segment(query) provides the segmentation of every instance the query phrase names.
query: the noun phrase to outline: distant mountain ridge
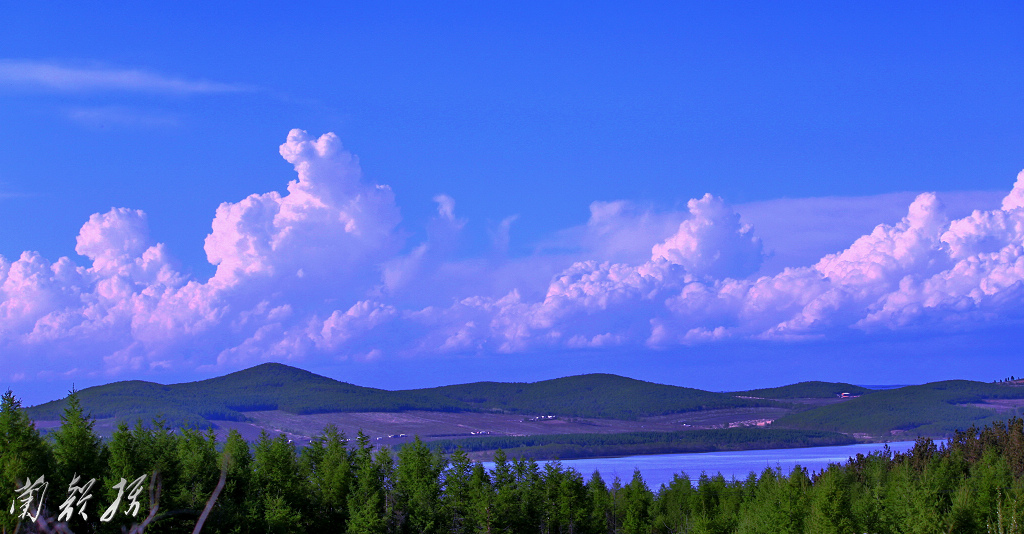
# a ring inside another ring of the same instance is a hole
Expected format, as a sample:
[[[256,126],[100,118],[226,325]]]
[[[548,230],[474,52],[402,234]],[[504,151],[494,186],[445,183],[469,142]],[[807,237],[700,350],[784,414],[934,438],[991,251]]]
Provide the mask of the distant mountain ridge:
[[[589,374],[530,383],[481,382],[432,388],[392,391],[352,385],[279,363],[267,363],[220,377],[194,382],[166,385],[140,381],[126,381],[88,388],[78,392],[83,407],[96,418],[113,418],[131,421],[140,418],[146,421],[159,414],[170,423],[187,426],[204,426],[211,420],[243,421],[247,411],[278,410],[298,414],[341,412],[399,412],[408,410],[494,412],[625,419],[707,409],[776,406],[774,401],[737,398],[731,394],[710,392],[697,389],[657,384],[609,374]],[[29,416],[37,420],[57,420],[66,401],[58,400],[28,408]]]
[[[779,387],[758,389],[739,392],[733,392],[734,395],[755,397],[771,399],[823,398],[837,397],[843,393],[848,393],[852,395],[860,395],[870,392],[870,388],[844,383],[836,383],[816,381],[806,381],[795,384]]]
[[[427,394],[432,392],[475,411],[490,411],[497,410],[515,413],[551,414],[569,416],[626,419],[710,409],[774,406],[778,403],[738,398],[729,393],[717,393],[691,388],[659,384],[608,374],[586,374],[530,383],[481,382],[409,391]]]
[[[401,412],[410,411],[500,413],[600,419],[639,420],[648,417],[719,410],[748,411],[771,407],[777,415],[771,426],[806,431],[825,431],[856,435],[887,436],[905,433],[935,436],[950,435],[952,431],[1024,414],[1024,386],[956,380],[877,391],[845,383],[805,382],[778,387],[723,393],[654,383],[608,374],[587,374],[528,383],[481,382],[428,388],[393,391],[352,385],[279,363],[268,363],[203,381],[166,385],[142,381],[123,381],[78,391],[83,408],[96,419],[148,422],[159,416],[170,426],[210,427],[213,421],[247,421],[246,412],[278,410],[300,415],[346,412]],[[58,421],[66,401],[61,399],[26,409],[31,418],[38,421]],[[857,398],[838,400],[840,393],[849,393]],[[741,419],[761,421],[756,414]]]

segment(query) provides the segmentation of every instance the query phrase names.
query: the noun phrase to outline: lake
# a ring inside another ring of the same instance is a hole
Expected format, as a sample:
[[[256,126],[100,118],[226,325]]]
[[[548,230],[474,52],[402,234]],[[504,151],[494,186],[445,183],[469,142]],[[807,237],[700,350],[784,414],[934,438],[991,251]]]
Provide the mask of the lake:
[[[599,470],[605,482],[610,485],[617,476],[624,485],[632,479],[634,469],[638,468],[648,486],[655,491],[662,485],[672,481],[673,475],[685,472],[695,484],[702,472],[712,475],[720,472],[727,478],[745,479],[751,471],[759,473],[766,467],[780,467],[786,475],[796,464],[805,467],[810,471],[819,470],[831,463],[843,463],[850,457],[860,453],[865,454],[882,449],[885,444],[871,443],[839,446],[759,450],[631,456],[627,457],[566,460],[561,461],[564,468],[571,467],[583,474],[585,481],[589,479],[594,470]],[[913,447],[914,441],[901,441],[886,444],[895,452],[903,452]],[[493,470],[494,462],[484,462],[485,467]]]

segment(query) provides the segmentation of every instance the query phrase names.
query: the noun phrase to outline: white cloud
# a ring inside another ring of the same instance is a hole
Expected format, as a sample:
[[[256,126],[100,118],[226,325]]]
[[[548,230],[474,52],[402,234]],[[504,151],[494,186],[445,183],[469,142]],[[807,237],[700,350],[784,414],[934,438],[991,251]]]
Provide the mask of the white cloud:
[[[311,291],[336,297],[360,292],[367,284],[368,277],[376,277],[376,265],[394,255],[401,242],[395,231],[400,216],[389,187],[365,183],[356,157],[344,150],[335,134],[326,134],[315,140],[299,130],[292,130],[280,150],[282,156],[294,166],[299,178],[290,182],[285,195],[274,192],[250,196],[238,203],[225,203],[218,207],[205,247],[208,259],[217,269],[209,284],[221,288],[244,285],[270,292],[276,290]]]
[[[657,211],[649,206],[642,206],[630,201],[617,200],[613,201],[596,201],[590,204],[590,216],[586,224],[555,232],[551,237],[540,242],[537,247],[537,254],[559,254],[570,257],[572,261],[598,260],[619,263],[640,263],[649,259],[652,247],[677,232],[681,223],[686,219],[688,212],[670,211]]]
[[[552,348],[602,350],[611,347],[655,348],[736,339],[788,340],[826,337],[844,332],[941,331],[978,329],[992,322],[1024,322],[1024,179],[1020,178],[1000,206],[953,217],[935,193],[919,194],[900,218],[879,225],[814,261],[758,276],[766,255],[756,230],[721,199],[709,195],[689,201],[686,211],[661,213],[622,201],[593,203],[588,223],[559,232],[523,259],[497,253],[468,259],[459,252],[460,234],[470,222],[457,217],[455,199],[437,195],[438,213],[428,224],[427,239],[402,253],[405,234],[391,188],[366,181],[356,158],[331,133],[315,138],[293,129],[279,152],[297,171],[286,191],[257,194],[218,207],[204,248],[216,274],[202,282],[179,273],[163,245],[152,240],[144,212],[119,207],[90,217],[80,230],[75,251],[86,258],[81,266],[68,257],[52,262],[30,251],[11,261],[0,257],[0,359],[9,373],[32,376],[46,369],[87,373],[170,368],[237,367],[261,361],[319,358],[360,360],[450,352],[507,353]],[[494,231],[498,249],[508,247],[510,217]]]
[[[918,193],[910,192],[897,192],[870,196],[850,197],[783,198],[742,204],[734,206],[744,222],[752,225],[763,242],[768,255],[759,274],[774,275],[786,268],[810,266],[826,255],[844,248],[861,236],[872,231],[877,224],[894,224],[900,221]],[[937,194],[951,219],[967,216],[975,209],[985,211],[998,208],[1006,191],[962,191],[958,192],[942,192]]]
[[[178,94],[194,94],[251,91],[251,88],[243,85],[199,80],[188,80],[166,76],[142,70],[92,67],[73,67],[38,61],[5,59],[0,61],[0,84],[12,87],[38,87],[52,90],[72,92],[91,91],[115,91],[152,92]]]
[[[455,205],[455,200],[451,197],[445,194],[439,194],[432,198],[438,205],[438,212],[441,218],[450,222],[454,222],[456,221],[454,213]]]
[[[740,224],[738,215],[717,198],[708,196],[688,203],[689,214],[678,226],[677,232],[649,249],[647,261],[638,265],[580,260],[552,278],[542,301],[525,302],[516,290],[498,299],[477,297],[464,299],[448,310],[430,309],[420,314],[435,320],[474,327],[458,326],[440,346],[454,349],[474,348],[511,352],[539,346],[597,347],[640,342],[649,338],[652,318],[669,313],[664,303],[688,283],[698,280],[709,280],[728,272],[756,270],[761,257],[760,244],[749,228]],[[597,220],[618,216],[623,205],[599,205],[592,212]]]
[[[764,258],[760,239],[754,236],[752,226],[740,224],[740,216],[727,206],[722,199],[706,194],[703,198],[690,200],[688,206],[691,216],[680,224],[678,231],[664,242],[654,246],[652,250],[652,260],[664,259],[672,263],[681,265],[691,274],[713,278],[736,277],[745,277],[757,271]]]
[[[399,217],[390,188],[364,182],[356,158],[343,149],[333,133],[314,139],[295,129],[281,147],[282,156],[294,166],[299,177],[288,184],[287,194],[267,193],[220,205],[206,241],[207,255],[217,269],[209,281],[188,280],[174,269],[163,245],[151,242],[144,212],[120,208],[93,215],[80,231],[76,251],[87,258],[91,265],[81,268],[65,257],[52,265],[36,253],[26,252],[15,263],[0,259],[0,345],[13,354],[30,352],[32,347],[74,345],[76,357],[102,360],[108,369],[137,368],[166,358],[173,350],[187,348],[209,350],[262,339],[284,351],[280,334],[331,304],[364,295],[378,283],[378,263],[394,255],[401,241],[395,230]]]
[[[741,338],[785,340],[819,338],[846,330],[896,331],[916,325],[921,328],[980,328],[995,317],[1005,321],[1020,321],[1024,286],[1024,209],[979,211],[951,222],[936,194],[920,194],[896,224],[881,224],[840,252],[825,255],[812,266],[787,268],[775,275],[746,278],[741,275],[756,271],[762,254],[760,243],[723,202],[710,196],[689,202],[690,216],[679,224],[679,231],[652,247],[651,259],[643,263],[578,262],[554,277],[542,302],[525,302],[514,292],[501,299],[465,299],[450,311],[429,310],[455,324],[472,324],[474,328],[460,327],[444,347],[479,348],[496,345],[501,351],[564,345],[571,347],[594,346],[599,339],[615,339],[617,343],[657,347]],[[1013,199],[1023,187],[1020,182],[1003,206],[1014,206]],[[457,318],[447,316],[460,308]]]
[[[1011,192],[1004,199],[1001,206],[1004,211],[1008,211],[1023,207],[1024,207],[1024,171],[1021,171],[1018,175],[1014,186]]]

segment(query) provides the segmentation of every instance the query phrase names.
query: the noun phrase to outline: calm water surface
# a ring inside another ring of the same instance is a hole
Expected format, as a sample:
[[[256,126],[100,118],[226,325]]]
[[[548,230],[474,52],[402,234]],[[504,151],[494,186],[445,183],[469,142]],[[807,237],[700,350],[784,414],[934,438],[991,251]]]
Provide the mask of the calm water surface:
[[[787,474],[797,464],[812,471],[822,469],[830,463],[843,463],[850,457],[859,453],[866,454],[883,448],[884,444],[857,444],[855,445],[783,449],[631,456],[627,457],[565,460],[561,462],[564,468],[571,467],[583,474],[585,480],[589,479],[594,470],[598,470],[607,484],[611,484],[617,476],[624,485],[632,479],[634,469],[639,469],[646,483],[653,490],[670,482],[675,474],[686,473],[695,484],[702,472],[712,475],[720,472],[727,478],[745,479],[751,471],[759,473],[767,467],[779,467]],[[913,447],[913,441],[887,443],[894,452],[903,452]],[[493,462],[484,462],[485,467],[493,470]]]

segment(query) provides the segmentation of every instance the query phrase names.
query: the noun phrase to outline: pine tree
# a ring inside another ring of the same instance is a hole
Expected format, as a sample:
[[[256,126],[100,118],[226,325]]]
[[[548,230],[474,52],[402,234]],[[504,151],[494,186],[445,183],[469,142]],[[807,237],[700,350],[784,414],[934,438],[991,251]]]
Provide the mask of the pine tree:
[[[353,475],[350,456],[347,447],[348,439],[333,424],[329,424],[311,442],[302,452],[301,461],[309,485],[310,497],[309,509],[313,530],[320,532],[338,529],[347,523],[347,501]]]
[[[441,500],[441,483],[440,478],[446,463],[442,456],[433,453],[417,436],[413,442],[405,445],[398,451],[398,464],[395,474],[395,493],[396,507],[399,517],[400,532],[408,532],[419,534],[442,532],[445,524],[442,513]]]
[[[495,530],[495,518],[496,514],[494,508],[495,494],[491,479],[487,471],[479,461],[473,465],[469,483],[469,499],[470,505],[466,531],[472,532],[489,533]]]
[[[623,510],[622,533],[627,534],[639,534],[649,532],[651,528],[651,509],[653,505],[653,496],[643,479],[639,470],[635,468],[631,482],[621,489]]]
[[[137,432],[132,432],[122,420],[107,445],[108,452],[106,474],[102,482],[102,487],[105,494],[101,496],[102,509],[104,512],[117,501],[118,491],[115,487],[122,479],[129,483],[142,475],[150,475],[150,466],[138,434],[143,431],[140,420],[136,426]],[[140,520],[138,516],[132,517],[123,513],[116,513],[110,521],[100,525],[100,532],[121,532],[122,527],[128,528],[133,522]],[[139,494],[140,512],[143,517],[149,508],[147,491]],[[122,500],[119,504],[119,508],[124,506],[124,496],[122,491]]]
[[[561,525],[568,523],[567,518],[563,517],[561,498],[562,479],[566,476],[559,461],[555,460],[546,463],[543,470],[542,479],[544,494],[544,505],[542,509],[542,527],[541,532],[558,532]]]
[[[246,534],[259,532],[255,518],[255,506],[249,495],[251,480],[252,456],[249,446],[236,430],[231,430],[225,442],[223,454],[227,463],[227,474],[225,487],[219,498],[217,508],[218,514],[215,518],[214,524],[221,526],[221,531],[239,534]]]
[[[684,474],[676,474],[667,486],[662,486],[655,504],[654,521],[655,529],[659,532],[691,532],[692,522],[693,504],[696,499],[696,492],[688,476]]]
[[[612,497],[605,483],[598,470],[595,470],[587,483],[586,488],[590,514],[587,523],[587,531],[595,533],[601,533],[613,531],[613,506]]]
[[[50,491],[54,502],[60,505],[68,497],[69,487],[78,476],[78,485],[86,484],[91,480],[96,480],[92,487],[93,496],[101,493],[96,484],[104,479],[106,462],[104,445],[94,431],[95,420],[85,415],[76,391],[72,390],[66,400],[67,404],[61,418],[62,423],[59,429],[53,433],[54,479],[50,486]],[[76,512],[68,523],[72,530],[80,533],[94,531],[96,517],[91,515],[87,521]]]
[[[442,496],[443,502],[444,518],[447,522],[444,530],[453,534],[465,534],[471,530],[471,491],[470,484],[473,473],[473,465],[469,458],[460,447],[451,455],[449,467],[444,473],[444,490]]]
[[[810,513],[807,519],[807,531],[811,534],[823,533],[852,534],[855,530],[855,523],[851,513],[849,487],[849,481],[842,469],[836,464],[821,473],[815,481],[811,494]]]
[[[587,491],[581,475],[573,469],[563,470],[559,461],[547,462],[544,468],[543,483],[545,490],[545,502],[543,518],[545,532],[558,532],[575,533],[585,531],[589,509],[587,499]]]
[[[348,515],[347,532],[351,534],[384,534],[387,530],[386,507],[384,491],[373,457],[373,452],[368,437],[360,430],[357,436],[357,447],[353,455],[353,468],[355,476],[348,500]]]
[[[181,508],[194,511],[198,514],[203,510],[218,481],[220,472],[220,456],[216,449],[216,439],[211,430],[205,435],[194,429],[183,429],[177,441],[178,483],[175,489],[175,501]]]
[[[803,504],[799,499],[803,493],[794,493],[788,479],[777,469],[766,468],[754,486],[752,494],[741,506],[739,526],[737,532],[741,534],[759,534],[788,533],[797,534],[803,532]]]
[[[161,495],[160,500],[157,504],[160,510],[165,512],[180,509],[180,505],[177,501],[177,490],[181,472],[178,456],[178,437],[162,417],[156,417],[152,422],[152,429],[143,428],[141,424],[137,424],[133,433],[137,440],[142,457],[146,459],[150,469],[149,474],[161,488]]]
[[[514,532],[537,532],[541,527],[543,516],[544,486],[541,478],[538,464],[532,459],[517,458],[512,463],[515,482],[512,497],[518,506],[510,525]]]
[[[283,433],[272,440],[264,430],[256,444],[253,465],[253,481],[252,486],[263,505],[263,517],[267,532],[289,532],[302,529],[302,521],[301,510],[304,506],[304,498],[300,481],[297,458],[294,446]]]
[[[50,471],[49,449],[32,422],[11,390],[7,390],[0,401],[0,530],[13,531],[16,524],[16,516],[7,513],[9,504],[14,500],[16,488],[23,486],[27,480],[49,475]]]
[[[561,485],[559,505],[560,515],[569,522],[560,531],[571,533],[586,533],[588,520],[591,514],[587,497],[587,491],[582,474],[574,469],[570,469],[565,472]]]
[[[394,533],[398,531],[397,526],[395,483],[395,460],[389,448],[378,448],[374,457],[373,470],[377,478],[377,484],[381,491],[383,506],[383,516],[386,532]]]
[[[502,531],[511,529],[517,518],[519,511],[519,504],[516,489],[516,480],[512,465],[508,460],[506,453],[499,448],[495,453],[492,483],[494,495],[492,503],[493,514],[490,520],[494,526],[495,530]]]

